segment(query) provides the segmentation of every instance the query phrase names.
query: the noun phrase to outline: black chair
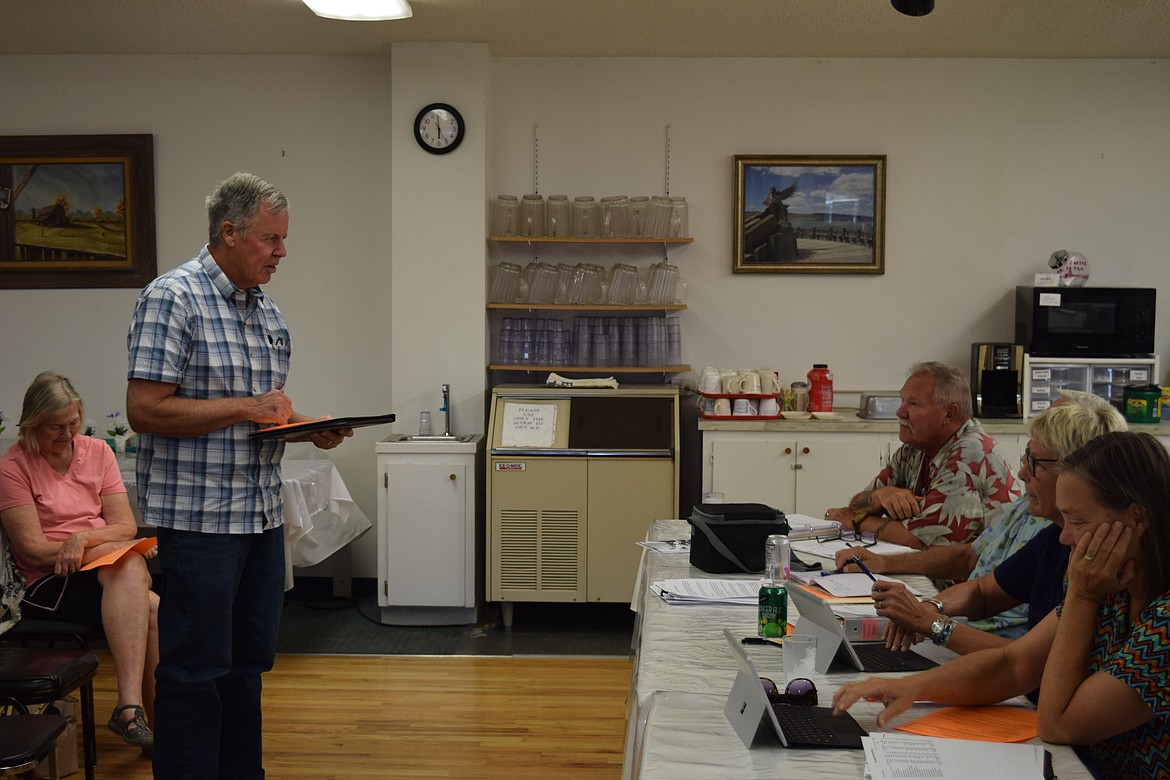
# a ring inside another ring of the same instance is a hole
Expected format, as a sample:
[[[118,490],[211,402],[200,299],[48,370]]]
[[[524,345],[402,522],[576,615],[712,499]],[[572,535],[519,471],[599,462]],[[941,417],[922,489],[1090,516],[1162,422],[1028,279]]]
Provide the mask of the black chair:
[[[81,706],[85,776],[87,780],[94,780],[96,761],[96,733],[93,694],[93,683],[98,667],[98,659],[91,651],[82,649],[44,648],[0,646],[0,695],[12,698],[26,706],[51,703],[78,690]]]
[[[25,646],[33,642],[43,646],[54,647],[60,642],[67,642],[79,649],[89,649],[91,642],[104,640],[104,633],[100,625],[91,625],[66,621],[48,620],[32,618],[23,618],[0,636],[0,641],[8,641]]]
[[[0,705],[14,709],[17,713],[2,718],[0,730],[0,778],[29,773],[47,758],[50,780],[60,780],[55,747],[58,740],[67,727],[67,718],[53,714],[29,715],[27,707],[11,697],[0,697]]]

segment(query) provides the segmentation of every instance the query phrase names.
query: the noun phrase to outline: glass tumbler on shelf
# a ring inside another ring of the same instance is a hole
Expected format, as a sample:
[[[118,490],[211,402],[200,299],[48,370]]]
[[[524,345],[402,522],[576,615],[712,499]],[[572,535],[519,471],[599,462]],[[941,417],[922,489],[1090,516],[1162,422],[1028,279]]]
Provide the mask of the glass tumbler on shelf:
[[[629,235],[633,237],[640,237],[646,235],[646,222],[649,205],[649,198],[646,196],[633,196],[629,198],[630,208],[630,218]]]
[[[488,302],[509,304],[518,302],[519,285],[522,271],[521,267],[515,264],[504,262],[500,262],[492,271],[488,297]]]
[[[519,235],[527,237],[539,237],[544,235],[545,203],[541,195],[533,193],[524,195],[520,202]]]
[[[667,196],[654,196],[650,198],[644,231],[644,235],[650,237],[669,237],[669,233],[673,206],[671,198]]]
[[[573,236],[580,238],[594,238],[598,237],[597,220],[597,204],[592,196],[576,196],[572,205],[572,214]]]
[[[688,223],[688,207],[685,197],[681,196],[671,196],[671,212],[670,223],[667,235],[673,238],[684,237],[688,235],[689,226]]]
[[[512,195],[498,195],[492,204],[490,230],[492,236],[512,237],[517,235],[519,208],[519,201],[517,197]]]
[[[625,195],[603,197],[600,204],[599,227],[599,233],[602,238],[623,238],[629,236],[629,200]]]
[[[545,207],[545,236],[553,238],[566,238],[571,235],[570,206],[567,196],[563,195],[549,195]]]

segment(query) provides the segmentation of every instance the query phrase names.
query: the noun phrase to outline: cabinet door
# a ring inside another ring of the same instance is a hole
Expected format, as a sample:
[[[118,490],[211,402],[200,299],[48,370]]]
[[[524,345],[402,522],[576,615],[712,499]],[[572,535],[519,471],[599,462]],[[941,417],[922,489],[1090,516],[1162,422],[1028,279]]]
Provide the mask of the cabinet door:
[[[755,433],[726,438],[718,437],[711,441],[710,460],[711,476],[710,491],[724,494],[724,501],[731,503],[758,502],[783,510],[791,510],[796,504],[796,441],[792,439],[767,438]]]
[[[828,433],[802,435],[795,446],[796,474],[796,501],[780,507],[815,517],[822,517],[827,508],[846,506],[854,495],[865,488],[884,465],[890,444],[890,437],[886,434],[871,434]]]
[[[469,519],[465,490],[471,475],[467,464],[393,463],[387,466],[386,533],[383,543],[387,548],[387,600],[390,605],[417,606],[468,606],[467,594],[474,577],[474,557],[468,557],[469,544],[473,548],[473,524]]]
[[[644,538],[651,520],[674,517],[674,463],[670,460],[595,458],[589,461],[588,480],[587,574],[586,583],[588,601],[623,602],[631,598],[642,549],[636,543]]]

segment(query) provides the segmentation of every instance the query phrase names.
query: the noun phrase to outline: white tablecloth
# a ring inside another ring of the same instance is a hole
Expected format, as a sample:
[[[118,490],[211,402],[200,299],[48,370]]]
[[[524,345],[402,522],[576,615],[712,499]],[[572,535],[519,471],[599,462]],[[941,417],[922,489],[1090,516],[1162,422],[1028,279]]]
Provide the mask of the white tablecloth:
[[[756,634],[756,606],[716,605],[669,606],[648,590],[651,583],[668,578],[725,578],[733,575],[711,575],[690,566],[687,554],[644,552],[632,606],[638,614],[634,635],[635,661],[627,712],[626,749],[622,780],[747,780],[782,777],[788,780],[821,780],[863,777],[864,761],[862,750],[785,750],[776,738],[746,750],[722,712],[737,669],[722,632],[725,626],[741,637]],[[1056,774],[1063,780],[1089,778],[1089,774],[1069,747],[1046,745],[1053,755]],[[783,677],[782,657],[778,647],[752,645],[747,650],[763,674]],[[844,683],[870,675],[838,669],[829,675],[816,674],[813,678],[823,703]],[[647,537],[654,540],[690,538],[690,528],[684,520],[654,520]],[[875,731],[880,702],[858,702],[849,711],[863,727]],[[928,713],[933,705],[918,704],[895,722],[900,723]],[[935,592],[931,583],[922,576],[902,577],[922,592]],[[923,651],[950,653],[927,644]],[[790,602],[789,617],[799,618]]]
[[[286,589],[293,587],[293,567],[306,567],[320,563],[372,527],[371,521],[354,502],[333,461],[329,460],[305,460],[285,459],[282,464],[282,487],[285,545]],[[135,462],[132,455],[119,459],[119,465],[135,516],[141,525],[136,492]]]

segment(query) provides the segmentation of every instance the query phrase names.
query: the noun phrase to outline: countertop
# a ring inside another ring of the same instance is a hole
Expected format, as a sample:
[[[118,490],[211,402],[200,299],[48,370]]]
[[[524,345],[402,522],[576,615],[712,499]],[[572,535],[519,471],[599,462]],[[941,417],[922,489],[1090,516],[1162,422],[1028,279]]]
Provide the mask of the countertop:
[[[898,423],[897,419],[864,419],[857,416],[855,408],[837,408],[843,417],[838,420],[757,420],[749,417],[733,420],[709,420],[698,417],[698,429],[716,431],[746,431],[800,433],[823,432],[851,432],[898,433]],[[1006,434],[1025,434],[1027,430],[1026,420],[1018,419],[988,419],[979,421],[989,435]]]

